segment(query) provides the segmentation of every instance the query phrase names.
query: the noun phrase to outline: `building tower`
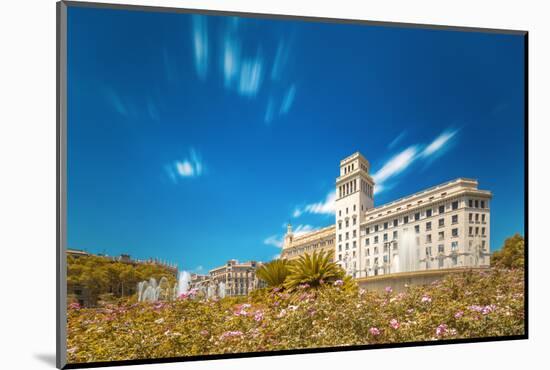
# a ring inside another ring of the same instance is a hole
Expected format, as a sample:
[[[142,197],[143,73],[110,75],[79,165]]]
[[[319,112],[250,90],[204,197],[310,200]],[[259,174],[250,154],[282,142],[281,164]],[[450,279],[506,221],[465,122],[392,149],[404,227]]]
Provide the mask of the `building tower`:
[[[340,162],[340,175],[336,180],[336,199],[335,206],[336,228],[335,259],[345,270],[347,274],[357,278],[366,276],[360,241],[360,227],[366,211],[373,208],[374,182],[369,174],[370,164],[360,153],[356,152]]]
[[[287,231],[285,235],[283,245],[283,249],[288,248],[292,245],[293,237],[293,231],[291,223],[289,222],[287,225]]]

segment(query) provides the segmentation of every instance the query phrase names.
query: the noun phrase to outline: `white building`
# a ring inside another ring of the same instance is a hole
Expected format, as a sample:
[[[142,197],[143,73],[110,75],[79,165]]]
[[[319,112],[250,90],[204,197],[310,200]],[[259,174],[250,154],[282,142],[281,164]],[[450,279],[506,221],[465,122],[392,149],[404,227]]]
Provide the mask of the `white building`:
[[[369,176],[370,164],[360,153],[356,153],[340,161],[340,175],[336,180],[335,226],[334,259],[345,269],[348,274],[357,278],[391,273],[443,268],[488,266],[490,245],[490,203],[492,196],[489,191],[479,190],[477,180],[459,178],[374,208],[374,180]],[[291,238],[286,237],[281,258],[295,257],[297,249]],[[308,240],[308,244],[314,246],[318,244],[312,238],[316,231],[301,237]],[[327,239],[326,232],[322,238]]]

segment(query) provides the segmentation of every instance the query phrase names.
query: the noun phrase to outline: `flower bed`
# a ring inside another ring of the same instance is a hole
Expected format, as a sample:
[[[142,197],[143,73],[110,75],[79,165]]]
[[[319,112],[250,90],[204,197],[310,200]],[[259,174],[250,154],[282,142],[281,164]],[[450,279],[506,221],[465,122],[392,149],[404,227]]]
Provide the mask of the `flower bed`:
[[[427,287],[409,287],[404,293],[395,293],[389,288],[382,293],[369,292],[334,283],[315,289],[302,285],[294,291],[257,291],[248,297],[207,300],[187,295],[174,302],[140,303],[123,303],[97,308],[81,308],[73,304],[68,309],[68,359],[70,363],[187,356],[212,354],[360,345],[379,343],[396,343],[450,339],[520,335],[524,333],[524,291],[523,270],[494,270],[486,273],[468,272],[452,275]]]

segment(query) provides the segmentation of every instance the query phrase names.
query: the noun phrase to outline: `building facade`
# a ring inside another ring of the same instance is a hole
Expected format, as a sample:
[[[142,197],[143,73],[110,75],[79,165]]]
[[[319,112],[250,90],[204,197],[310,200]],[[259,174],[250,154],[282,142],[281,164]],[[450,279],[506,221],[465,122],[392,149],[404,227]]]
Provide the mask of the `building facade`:
[[[262,264],[261,262],[253,261],[242,262],[232,259],[225,264],[210,270],[208,275],[193,274],[191,277],[191,287],[206,292],[210,286],[213,295],[236,296],[247,295],[253,290],[262,287],[263,283],[256,276],[256,271]],[[220,294],[219,289],[224,289],[223,294]]]
[[[287,227],[287,232],[283,244],[283,248],[281,254],[281,258],[292,260],[297,258],[307,252],[310,254],[314,251],[324,251],[333,253],[333,258],[334,260],[335,242],[335,226],[330,226],[304,234],[294,236],[290,223]]]
[[[293,238],[291,227],[285,237],[282,258],[295,258],[303,253],[311,253],[322,240],[334,239],[333,245],[335,259],[349,275],[357,278],[402,272],[449,268],[482,267],[490,265],[490,213],[491,191],[479,190],[477,180],[458,178],[374,208],[375,183],[369,173],[371,164],[359,153],[355,153],[340,162],[340,174],[336,180],[335,225]]]

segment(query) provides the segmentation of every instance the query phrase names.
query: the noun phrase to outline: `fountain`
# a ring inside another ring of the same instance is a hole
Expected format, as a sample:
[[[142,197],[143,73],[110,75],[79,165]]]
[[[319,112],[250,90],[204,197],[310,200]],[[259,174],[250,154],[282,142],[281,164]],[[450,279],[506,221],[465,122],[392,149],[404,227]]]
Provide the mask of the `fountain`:
[[[155,302],[160,300],[165,301],[174,300],[181,294],[188,293],[190,286],[191,276],[189,272],[183,271],[178,274],[178,281],[172,286],[170,285],[169,280],[165,277],[161,277],[158,283],[155,278],[151,278],[148,280],[142,281],[137,284],[137,288],[138,302]]]
[[[415,233],[405,228],[401,233],[398,242],[398,254],[391,260],[391,272],[408,272],[417,271],[419,268],[418,262],[419,258],[419,252],[416,243]],[[393,254],[393,251],[389,252]]]
[[[218,285],[218,297],[220,298],[224,298],[226,294],[226,287],[224,282],[220,282]]]

